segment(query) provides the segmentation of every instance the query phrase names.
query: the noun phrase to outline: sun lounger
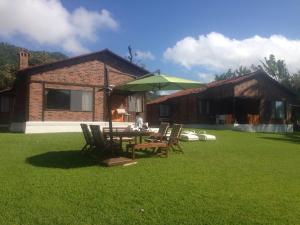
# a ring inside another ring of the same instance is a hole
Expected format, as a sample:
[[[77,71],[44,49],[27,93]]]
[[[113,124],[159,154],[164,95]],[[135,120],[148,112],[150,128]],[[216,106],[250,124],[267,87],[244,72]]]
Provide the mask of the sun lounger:
[[[190,131],[184,131],[180,136],[180,140],[183,141],[198,141],[199,139],[198,134],[194,132]]]
[[[185,141],[196,141],[200,140],[205,141],[216,140],[216,137],[214,135],[206,134],[206,132],[201,133],[197,133],[194,131],[186,131],[182,132],[182,133],[180,137],[180,140]]]
[[[216,140],[216,136],[208,134],[198,134],[199,140],[206,141]]]

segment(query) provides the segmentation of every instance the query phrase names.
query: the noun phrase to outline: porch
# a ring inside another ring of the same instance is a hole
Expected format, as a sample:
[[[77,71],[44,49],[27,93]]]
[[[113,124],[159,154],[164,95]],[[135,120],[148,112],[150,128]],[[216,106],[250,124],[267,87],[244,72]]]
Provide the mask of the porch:
[[[201,100],[199,104],[199,122],[213,124],[231,124],[235,123],[240,124],[249,124],[253,125],[262,124],[286,124],[291,123],[292,112],[286,100],[282,99],[272,99],[241,97],[236,97],[232,98],[208,99]]]
[[[145,94],[143,91],[142,93],[126,92],[114,91],[111,97],[112,111],[112,121],[115,122],[135,122],[136,113],[140,113],[141,117],[145,117]],[[109,120],[108,119],[107,115],[105,115],[106,120],[105,121]],[[106,112],[105,108],[103,112]]]
[[[198,119],[199,123],[210,124],[231,124],[235,123],[242,124],[253,124],[255,125],[260,123],[261,119],[261,99],[257,98],[234,98],[230,98],[208,99],[198,99]]]

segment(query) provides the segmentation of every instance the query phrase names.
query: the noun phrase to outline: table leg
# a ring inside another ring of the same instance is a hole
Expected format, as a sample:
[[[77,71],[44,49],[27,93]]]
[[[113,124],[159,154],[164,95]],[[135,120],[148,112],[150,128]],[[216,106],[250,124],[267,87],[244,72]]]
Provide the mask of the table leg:
[[[142,136],[140,134],[140,143],[142,143]]]
[[[138,144],[137,136],[135,136],[134,139],[135,144]]]
[[[124,149],[121,147],[123,147],[122,144],[122,136],[120,136],[120,150]]]

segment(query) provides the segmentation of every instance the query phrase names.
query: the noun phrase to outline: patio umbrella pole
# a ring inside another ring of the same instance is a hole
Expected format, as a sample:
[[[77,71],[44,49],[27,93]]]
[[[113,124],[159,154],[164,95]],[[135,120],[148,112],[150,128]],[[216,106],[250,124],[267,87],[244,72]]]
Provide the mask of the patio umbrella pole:
[[[109,147],[112,154],[113,156],[115,154],[113,147],[112,125],[112,121],[111,106],[111,90],[109,86],[109,82],[108,69],[106,65],[105,64],[104,75],[104,88],[106,100],[107,107],[107,111],[109,126],[109,131],[110,145]]]

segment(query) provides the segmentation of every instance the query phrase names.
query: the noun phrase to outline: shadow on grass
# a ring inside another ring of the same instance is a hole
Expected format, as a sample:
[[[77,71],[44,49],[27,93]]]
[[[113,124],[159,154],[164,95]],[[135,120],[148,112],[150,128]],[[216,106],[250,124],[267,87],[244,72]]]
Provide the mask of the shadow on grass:
[[[300,135],[294,134],[284,134],[280,137],[260,137],[263,139],[271,140],[280,141],[293,143],[298,144],[300,144]]]
[[[41,167],[54,168],[67,169],[80,168],[93,166],[97,164],[97,162],[91,158],[87,156],[80,154],[82,153],[78,150],[71,150],[67,151],[54,151],[48,152],[30,157],[26,159],[26,162],[34,166]]]

